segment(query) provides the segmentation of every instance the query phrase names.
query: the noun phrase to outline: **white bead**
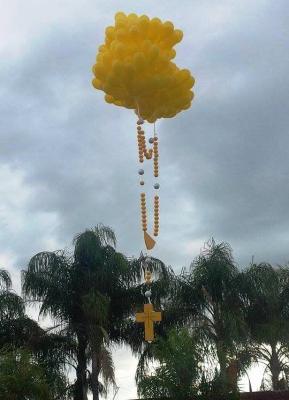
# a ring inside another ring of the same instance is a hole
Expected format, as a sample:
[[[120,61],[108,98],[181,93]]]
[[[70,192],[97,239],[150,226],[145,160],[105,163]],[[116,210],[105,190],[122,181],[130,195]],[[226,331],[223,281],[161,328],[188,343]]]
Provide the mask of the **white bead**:
[[[155,183],[154,185],[154,189],[159,189],[160,187],[159,183]]]
[[[140,175],[144,175],[144,170],[143,169],[139,169],[138,174]]]

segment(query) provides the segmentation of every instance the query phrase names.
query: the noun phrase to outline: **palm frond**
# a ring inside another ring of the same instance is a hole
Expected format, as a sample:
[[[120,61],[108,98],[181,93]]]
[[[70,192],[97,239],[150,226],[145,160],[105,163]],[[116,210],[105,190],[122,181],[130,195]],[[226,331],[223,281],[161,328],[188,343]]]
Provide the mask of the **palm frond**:
[[[115,374],[114,365],[111,352],[107,347],[103,346],[101,348],[100,354],[100,358],[101,374],[103,381],[105,387],[108,387],[108,385],[116,385],[115,378]]]
[[[12,292],[6,291],[2,291],[4,292],[0,292],[0,321],[9,320],[14,319],[18,317],[22,317],[24,314],[25,306],[22,298],[16,294]]]
[[[0,269],[0,290],[8,290],[10,289],[12,284],[9,272],[4,269]]]

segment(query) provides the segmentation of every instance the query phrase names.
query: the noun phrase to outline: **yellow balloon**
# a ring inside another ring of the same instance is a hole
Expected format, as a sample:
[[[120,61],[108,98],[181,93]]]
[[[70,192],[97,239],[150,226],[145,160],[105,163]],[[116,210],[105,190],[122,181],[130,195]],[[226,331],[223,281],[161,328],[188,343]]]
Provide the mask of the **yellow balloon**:
[[[109,103],[135,110],[141,117],[149,122],[154,122],[159,118],[171,118],[181,111],[189,108],[194,96],[192,90],[195,80],[188,69],[181,69],[172,61],[177,54],[173,47],[182,40],[183,33],[180,29],[175,29],[173,23],[169,21],[163,22],[158,18],[150,19],[147,15],[126,14],[118,11],[115,16],[115,25],[107,27],[105,31],[105,41],[99,48],[95,63],[92,69],[94,76],[92,83],[95,89],[105,91],[105,101]]]

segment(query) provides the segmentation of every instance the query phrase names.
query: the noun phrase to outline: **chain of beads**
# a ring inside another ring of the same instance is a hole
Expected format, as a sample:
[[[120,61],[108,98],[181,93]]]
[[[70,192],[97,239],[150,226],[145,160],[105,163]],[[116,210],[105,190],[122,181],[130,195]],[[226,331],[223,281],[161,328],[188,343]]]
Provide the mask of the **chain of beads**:
[[[140,196],[141,202],[141,206],[142,224],[142,229],[145,233],[147,230],[147,220],[146,203],[146,197],[145,193],[142,192]]]
[[[145,136],[145,133],[141,125],[143,125],[144,122],[140,117],[137,122],[137,137],[139,157],[139,162],[143,163],[145,157],[148,161],[153,158],[153,169],[155,179],[159,176],[159,161],[158,142],[158,138],[154,131],[154,137],[149,139],[149,143],[152,144],[152,148],[148,149]],[[146,199],[146,195],[143,191],[140,195],[141,207],[141,211],[142,229],[145,233],[147,230],[147,218]],[[155,195],[154,198],[154,236],[158,236],[159,232],[159,196]],[[139,168],[139,174],[141,177],[140,181],[140,185],[143,186],[145,182],[142,177],[144,174],[144,170]],[[157,183],[154,184],[154,189],[159,189],[160,185]]]
[[[154,236],[158,236],[159,232],[159,196],[156,195],[154,198]]]
[[[158,177],[159,175],[159,165],[158,160],[159,156],[158,149],[158,139],[155,135],[154,140],[153,146],[154,160],[154,177]]]
[[[137,136],[138,142],[139,158],[139,162],[142,163],[143,163],[144,159],[143,142],[144,136],[144,132],[141,127],[142,126],[138,125],[137,128]],[[139,124],[139,122],[141,121],[136,122]]]
[[[151,159],[154,153],[155,149],[157,149],[157,146],[152,149],[147,149],[146,144],[145,134],[143,130],[142,130],[140,126],[138,126],[137,129],[138,148],[139,154],[139,162],[142,163],[143,163],[144,159],[144,155],[147,160]],[[154,159],[154,161],[156,157],[155,155]]]

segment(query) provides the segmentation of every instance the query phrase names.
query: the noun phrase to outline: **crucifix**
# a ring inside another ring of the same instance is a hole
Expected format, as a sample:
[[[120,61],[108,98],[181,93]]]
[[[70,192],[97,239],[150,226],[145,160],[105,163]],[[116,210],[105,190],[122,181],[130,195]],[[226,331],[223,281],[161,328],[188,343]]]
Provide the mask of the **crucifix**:
[[[161,312],[156,312],[153,310],[153,306],[150,302],[149,304],[144,304],[144,312],[142,313],[136,313],[136,322],[143,323],[144,323],[145,331],[145,340],[151,343],[154,339],[154,322],[158,322],[161,321]]]

